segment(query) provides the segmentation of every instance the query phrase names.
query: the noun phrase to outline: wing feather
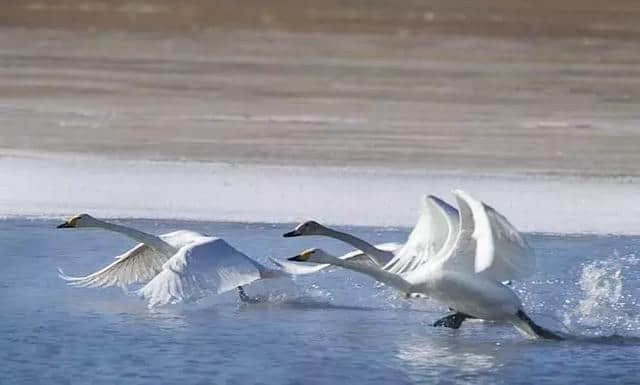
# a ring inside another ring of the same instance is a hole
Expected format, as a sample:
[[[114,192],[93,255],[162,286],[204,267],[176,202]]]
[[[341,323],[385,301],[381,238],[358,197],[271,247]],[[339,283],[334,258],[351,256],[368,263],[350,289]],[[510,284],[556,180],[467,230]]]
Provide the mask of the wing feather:
[[[81,277],[74,277],[65,275],[60,269],[59,276],[73,286],[84,287],[105,287],[114,286],[125,287],[130,284],[137,283],[146,282],[150,280],[161,271],[162,265],[166,262],[168,258],[155,252],[149,247],[143,244],[139,244],[126,252],[116,257],[116,260],[107,266],[91,274]]]
[[[473,212],[475,227],[473,236],[476,241],[475,271],[496,280],[500,281],[525,278],[533,274],[535,270],[535,254],[519,232],[505,217],[493,208],[467,195],[466,199]]]
[[[533,251],[515,228],[505,217],[489,206],[460,190],[454,191],[459,208],[460,222],[458,236],[453,248],[437,258],[443,270],[455,271],[474,274],[480,274],[497,281],[503,281],[524,278],[533,273],[535,266],[535,256]]]
[[[138,291],[138,294],[147,300],[150,307],[182,302],[192,302],[211,294],[220,293],[231,290],[254,281],[263,277],[263,272],[269,273],[270,271],[231,246],[220,238],[206,237],[202,241],[182,247],[177,253],[164,264],[161,272],[146,285]]]
[[[426,196],[424,199],[421,214],[417,222],[409,236],[407,242],[403,247],[389,263],[382,268],[386,271],[397,274],[402,274],[415,270],[426,263],[432,258],[444,247],[452,232],[451,223],[458,221],[458,215],[457,210],[442,200],[434,196]]]
[[[473,212],[466,199],[466,194],[459,189],[454,192],[458,207],[459,219],[455,240],[449,248],[443,248],[433,261],[434,264],[440,264],[442,270],[455,271],[473,274],[474,270],[474,266],[476,246],[476,242],[473,236],[475,229],[475,225]]]
[[[162,270],[162,266],[169,258],[156,252],[147,245],[140,243],[124,253],[115,257],[115,261],[103,268],[91,274],[81,277],[74,277],[66,275],[59,269],[59,276],[73,286],[84,287],[107,287],[114,286],[125,287],[131,284],[148,282]],[[180,230],[158,236],[173,247],[178,248],[201,239],[204,235],[188,230]]]

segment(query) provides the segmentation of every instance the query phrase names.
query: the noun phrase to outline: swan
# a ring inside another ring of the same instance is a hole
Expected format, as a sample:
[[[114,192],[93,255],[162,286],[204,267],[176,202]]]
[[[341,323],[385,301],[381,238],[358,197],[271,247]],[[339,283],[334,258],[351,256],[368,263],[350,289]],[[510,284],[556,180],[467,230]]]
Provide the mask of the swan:
[[[136,292],[148,301],[149,307],[196,300],[212,292],[221,293],[237,288],[241,299],[248,302],[256,302],[245,293],[242,286],[259,279],[279,278],[286,275],[284,272],[267,268],[231,246],[222,239],[187,230],[180,230],[157,236],[128,227],[99,220],[87,214],[78,214],[60,225],[56,228],[99,228],[120,233],[139,242],[136,246],[115,258],[114,262],[95,272],[83,277],[70,277],[60,271],[60,277],[73,286],[88,287],[105,287],[114,286],[125,287],[134,283],[147,283]]]
[[[395,273],[373,264],[363,264],[334,257],[320,249],[307,250],[288,260],[299,262],[309,262],[335,265],[362,273],[405,293],[422,293],[454,309],[459,313],[477,318],[511,323],[519,332],[528,337],[561,340],[561,336],[538,325],[526,315],[520,300],[513,290],[500,282],[505,275],[518,276],[531,272],[531,262],[519,255],[509,255],[495,246],[505,241],[499,237],[510,237],[509,244],[519,244],[520,248],[528,247],[518,233],[496,233],[490,224],[496,221],[508,223],[508,221],[495,210],[460,190],[453,191],[459,207],[459,227],[455,240],[438,251],[438,253],[413,270],[400,273]]]
[[[326,227],[314,221],[303,222],[291,231],[282,236],[287,237],[317,235],[326,236],[343,241],[361,250],[360,254],[355,252],[339,257],[343,259],[363,261],[363,254],[371,257],[370,262],[389,272],[399,274],[417,269],[442,250],[451,248],[457,239],[459,228],[459,213],[457,209],[435,195],[423,196],[421,214],[404,245],[383,244],[374,246],[355,236]],[[495,235],[492,245],[497,251],[498,256],[508,256],[507,261],[516,260],[520,269],[504,271],[501,280],[507,283],[514,279],[522,279],[532,274],[535,269],[535,257],[531,248],[523,241],[518,232],[503,216],[490,207],[486,206],[488,224]],[[306,274],[325,268],[328,264],[317,265],[309,267],[295,263],[270,259],[283,270],[291,274]],[[459,328],[464,320],[473,317],[459,312],[444,317],[432,325],[454,328]],[[421,293],[406,293],[408,297],[419,297]]]

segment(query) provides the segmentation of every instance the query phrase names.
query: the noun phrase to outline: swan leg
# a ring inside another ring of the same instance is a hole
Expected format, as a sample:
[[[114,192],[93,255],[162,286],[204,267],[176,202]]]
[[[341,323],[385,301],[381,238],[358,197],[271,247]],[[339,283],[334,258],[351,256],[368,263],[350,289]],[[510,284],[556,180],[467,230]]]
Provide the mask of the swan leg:
[[[538,325],[521,310],[516,313],[517,318],[525,322],[531,329],[535,334],[537,336],[544,339],[555,340],[564,340],[565,338],[553,332]]]
[[[433,325],[435,327],[445,327],[454,329],[458,329],[461,325],[464,320],[468,318],[475,318],[463,313],[456,312],[440,319],[436,321]]]
[[[239,297],[242,302],[249,303],[259,303],[264,302],[264,299],[260,297],[256,297],[254,298],[247,295],[242,286],[238,286],[237,288],[239,293]]]

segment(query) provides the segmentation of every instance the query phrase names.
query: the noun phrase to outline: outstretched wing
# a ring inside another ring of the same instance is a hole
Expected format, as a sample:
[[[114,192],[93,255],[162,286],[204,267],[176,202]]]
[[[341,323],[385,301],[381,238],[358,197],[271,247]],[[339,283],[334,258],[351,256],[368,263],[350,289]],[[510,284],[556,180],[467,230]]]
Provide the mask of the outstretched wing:
[[[391,261],[384,266],[383,269],[392,273],[400,274],[412,271],[423,265],[430,259],[434,257],[447,243],[447,242],[457,230],[458,216],[457,210],[442,200],[434,196],[427,196],[424,198],[421,216],[409,236],[407,242]]]
[[[86,287],[105,287],[114,286],[125,287],[130,284],[148,282],[162,270],[162,266],[169,258],[155,251],[147,245],[140,243],[124,253],[115,257],[115,261],[107,266],[93,273],[83,277],[74,277],[66,275],[59,269],[59,276],[73,286]],[[158,236],[173,247],[179,248],[191,243],[204,236],[198,233],[186,230],[181,230]]]
[[[130,284],[150,281],[159,271],[168,258],[163,255],[157,253],[147,246],[143,244],[139,244],[126,252],[116,257],[115,261],[109,265],[93,273],[83,277],[74,277],[65,275],[59,268],[59,276],[73,286],[84,287],[105,287],[114,286],[125,287]]]
[[[433,263],[442,263],[442,269],[446,270],[480,274],[497,281],[525,278],[535,270],[535,257],[532,250],[527,244],[516,229],[499,212],[459,189],[454,192],[458,203],[460,216],[460,226],[457,239],[453,247],[439,255]]]
[[[321,270],[331,265],[328,264],[317,264],[301,262],[294,262],[280,259],[270,258],[270,260],[284,272],[293,275],[300,275],[313,273]],[[360,262],[361,263],[370,264],[374,263],[366,254],[359,250],[355,250],[339,257],[341,259]],[[402,247],[402,244],[392,242],[375,245],[377,249],[393,252]]]
[[[163,265],[161,272],[146,285],[137,292],[148,301],[150,307],[182,302],[191,302],[211,294],[225,292],[254,281],[263,277],[262,272],[270,273],[270,271],[244,254],[234,248],[222,239],[207,237],[196,243],[183,247]]]
[[[501,214],[491,207],[460,191],[461,195],[471,208],[475,224],[473,237],[476,241],[476,248],[474,268],[475,272],[499,281],[525,278],[533,274],[535,270],[535,255],[533,249],[529,246],[515,227]]]
[[[469,204],[474,204],[475,200],[471,200],[467,194],[460,190],[453,191],[458,205],[459,221],[459,227],[456,233],[455,241],[441,251],[433,261],[434,264],[440,264],[443,270],[454,271],[472,274],[475,272],[475,256],[477,244],[476,240],[473,236],[476,229],[476,223],[472,208]]]

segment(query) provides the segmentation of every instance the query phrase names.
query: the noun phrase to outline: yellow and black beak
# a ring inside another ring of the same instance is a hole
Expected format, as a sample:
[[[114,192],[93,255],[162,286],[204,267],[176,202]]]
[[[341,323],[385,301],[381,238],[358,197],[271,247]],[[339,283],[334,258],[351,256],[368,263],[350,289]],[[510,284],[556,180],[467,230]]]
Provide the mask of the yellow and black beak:
[[[63,223],[55,227],[59,229],[62,228],[71,228],[75,227],[71,225],[69,221],[67,221]]]
[[[303,252],[293,257],[287,259],[290,261],[302,262],[306,262],[313,253],[313,251],[311,250],[306,250],[308,251],[303,251]]]
[[[300,236],[303,234],[297,229],[295,229],[291,231],[284,234],[283,233],[283,237],[287,238],[290,237],[295,237]]]

